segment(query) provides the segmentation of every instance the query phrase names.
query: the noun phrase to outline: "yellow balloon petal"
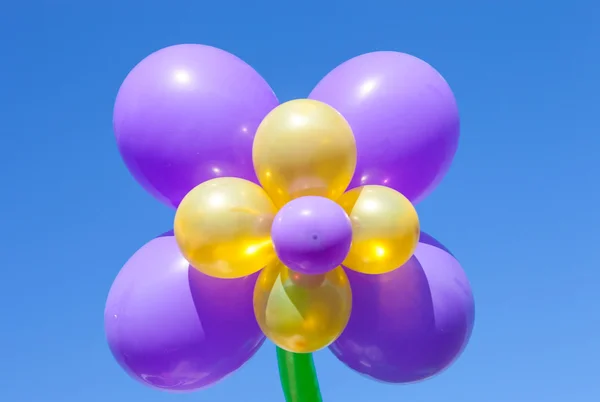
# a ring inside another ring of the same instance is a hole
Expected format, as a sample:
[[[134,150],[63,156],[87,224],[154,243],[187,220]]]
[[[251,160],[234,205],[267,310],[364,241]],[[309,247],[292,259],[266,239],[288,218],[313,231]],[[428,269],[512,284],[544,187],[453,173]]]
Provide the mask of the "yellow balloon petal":
[[[306,99],[297,99],[280,105],[269,113],[262,122],[257,130],[253,146],[253,159],[255,170],[261,184],[279,208],[290,200],[303,196],[313,195],[336,199],[344,192],[351,180],[356,166],[357,155],[355,138],[349,125],[339,112],[326,104],[318,101]]]
[[[260,186],[244,179],[226,177],[213,179],[199,185],[190,191],[181,202],[175,215],[174,228],[175,237],[184,257],[198,270],[210,276],[221,278],[237,278],[255,273],[269,263],[275,256],[270,236],[271,225],[277,210],[269,197]]]
[[[352,297],[349,281],[341,266],[323,275],[303,275],[290,270],[277,260],[263,270],[258,278],[254,293],[254,309],[258,324],[267,337],[282,349],[297,353],[310,353],[326,347],[336,340],[347,325],[351,313]]]
[[[420,227],[418,215],[412,203],[400,193],[384,186],[369,185],[351,190],[343,195],[338,202],[350,217],[353,229],[353,241],[348,255],[343,263],[348,268],[366,274],[381,274],[389,272],[399,267],[408,261],[415,251],[420,235]]]

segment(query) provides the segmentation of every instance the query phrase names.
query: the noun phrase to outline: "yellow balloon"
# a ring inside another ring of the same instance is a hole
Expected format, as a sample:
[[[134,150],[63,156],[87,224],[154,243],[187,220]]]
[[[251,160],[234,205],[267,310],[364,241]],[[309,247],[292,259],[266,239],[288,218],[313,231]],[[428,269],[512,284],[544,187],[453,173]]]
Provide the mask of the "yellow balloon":
[[[288,351],[298,353],[310,353],[326,347],[338,338],[347,325],[351,313],[352,295],[348,279],[343,269],[339,267],[325,274],[319,275],[308,275],[296,273],[283,265],[280,261],[276,261],[263,270],[258,278],[254,293],[254,309],[258,324],[266,336],[279,347]]]
[[[415,251],[420,235],[420,227],[418,215],[412,203],[400,193],[387,187],[374,185],[367,185],[346,192],[338,201],[339,205],[344,209],[351,219],[353,230],[353,238],[351,248],[343,264],[352,270],[367,274],[381,274],[389,272],[399,267],[408,261]]]
[[[355,138],[349,125],[338,111],[322,102],[306,99],[297,99],[282,104],[268,114],[257,129],[253,146],[253,160],[256,173],[261,184],[279,208],[290,200],[303,196],[314,195],[336,199],[345,191],[351,180],[356,166],[357,156]]]
[[[177,209],[174,222],[174,235],[183,255],[196,269],[210,276],[221,278],[236,278],[246,276],[257,272],[276,257],[270,236],[271,225],[277,210],[269,197],[260,186],[244,179],[226,177],[213,179],[198,185],[185,196]]]

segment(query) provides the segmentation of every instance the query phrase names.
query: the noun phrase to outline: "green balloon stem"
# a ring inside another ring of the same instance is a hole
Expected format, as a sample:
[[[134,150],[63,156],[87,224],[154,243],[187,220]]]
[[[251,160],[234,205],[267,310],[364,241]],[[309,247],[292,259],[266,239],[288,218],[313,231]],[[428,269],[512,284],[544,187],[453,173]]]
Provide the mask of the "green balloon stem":
[[[289,352],[277,347],[277,356],[281,383],[286,402],[322,402],[317,376],[311,352],[304,354]]]

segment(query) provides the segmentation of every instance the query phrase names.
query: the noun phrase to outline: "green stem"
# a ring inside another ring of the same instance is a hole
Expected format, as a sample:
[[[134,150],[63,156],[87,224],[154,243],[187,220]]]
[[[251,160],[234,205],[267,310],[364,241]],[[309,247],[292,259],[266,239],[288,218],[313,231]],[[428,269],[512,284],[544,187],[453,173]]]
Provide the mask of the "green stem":
[[[289,352],[277,347],[277,356],[281,383],[285,397],[286,402],[322,402],[316,371],[311,353],[303,354]]]

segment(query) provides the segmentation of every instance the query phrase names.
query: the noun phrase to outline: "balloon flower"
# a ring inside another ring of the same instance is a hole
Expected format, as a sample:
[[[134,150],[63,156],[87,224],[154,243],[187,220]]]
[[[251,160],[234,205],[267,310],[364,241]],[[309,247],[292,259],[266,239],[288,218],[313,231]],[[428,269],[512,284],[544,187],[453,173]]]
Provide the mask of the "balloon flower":
[[[147,57],[132,70],[120,88],[114,110],[114,131],[123,160],[137,181],[155,198],[176,209],[173,230],[153,239],[134,254],[120,271],[109,293],[105,311],[105,329],[109,346],[117,362],[130,376],[151,387],[172,392],[196,391],[211,385],[237,370],[255,354],[267,337],[276,347],[283,391],[287,402],[322,401],[311,353],[328,347],[350,369],[384,383],[416,382],[438,374],[453,363],[468,343],[474,323],[474,302],[469,283],[457,259],[434,238],[421,231],[414,204],[431,192],[448,170],[458,145],[459,121],[455,98],[441,74],[420,59],[398,52],[372,52],[344,62],[325,77],[306,99],[297,99],[280,104],[266,82],[247,63],[224,51],[203,45],[180,45],[165,48]]]

